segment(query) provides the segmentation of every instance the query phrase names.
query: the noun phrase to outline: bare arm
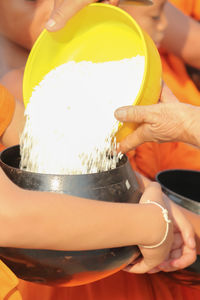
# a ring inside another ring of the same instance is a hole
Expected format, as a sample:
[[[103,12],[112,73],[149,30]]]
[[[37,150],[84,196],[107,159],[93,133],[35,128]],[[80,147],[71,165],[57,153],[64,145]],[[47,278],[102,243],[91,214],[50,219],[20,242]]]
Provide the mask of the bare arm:
[[[0,240],[0,246],[37,248],[75,250],[88,249],[94,249],[139,244],[155,244],[162,240],[165,230],[165,223],[159,208],[153,205],[145,204],[135,204],[113,203],[84,199],[67,195],[22,190],[10,182],[0,169],[1,181],[1,196],[0,201],[1,210],[0,227],[5,229],[1,231]],[[155,197],[150,188],[147,192],[148,198]]]
[[[22,102],[23,102],[23,93],[22,89],[23,83],[23,79],[24,67],[16,69],[14,69],[8,72],[2,77],[0,79],[0,83],[8,89],[9,91],[14,97]]]
[[[166,30],[164,39],[162,42],[162,46],[168,51],[173,53],[181,58],[188,64],[196,68],[200,68],[200,23],[199,23],[190,17],[181,12],[181,11],[168,2],[165,7],[165,11],[168,21],[168,25]]]

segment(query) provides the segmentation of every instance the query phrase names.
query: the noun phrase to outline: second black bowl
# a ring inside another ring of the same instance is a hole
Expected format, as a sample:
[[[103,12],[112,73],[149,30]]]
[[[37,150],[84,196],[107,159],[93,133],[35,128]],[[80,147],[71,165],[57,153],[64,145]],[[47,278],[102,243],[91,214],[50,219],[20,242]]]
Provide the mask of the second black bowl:
[[[158,173],[156,179],[161,185],[164,193],[173,201],[179,205],[197,214],[200,214],[200,188],[199,190],[200,182],[200,173],[199,171],[179,169],[173,169],[169,170],[166,170]],[[196,262],[187,268],[187,270],[197,273],[200,273],[200,257],[198,254]]]

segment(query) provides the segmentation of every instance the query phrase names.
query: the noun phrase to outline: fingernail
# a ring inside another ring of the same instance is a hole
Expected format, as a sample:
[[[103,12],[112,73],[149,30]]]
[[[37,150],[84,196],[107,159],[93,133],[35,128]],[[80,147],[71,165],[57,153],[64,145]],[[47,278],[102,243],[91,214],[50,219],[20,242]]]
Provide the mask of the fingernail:
[[[53,19],[49,19],[47,23],[46,24],[46,28],[48,29],[49,28],[50,29],[54,27],[56,23],[57,22]]]
[[[122,108],[118,109],[115,111],[115,116],[118,118],[122,118],[122,119],[126,117],[126,109]]]

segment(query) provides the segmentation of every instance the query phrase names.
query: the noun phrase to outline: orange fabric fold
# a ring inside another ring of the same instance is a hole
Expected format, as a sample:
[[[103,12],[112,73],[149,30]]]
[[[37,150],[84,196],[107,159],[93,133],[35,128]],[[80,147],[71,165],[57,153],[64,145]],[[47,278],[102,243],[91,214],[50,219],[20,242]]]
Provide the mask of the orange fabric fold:
[[[4,86],[0,85],[0,137],[4,132],[6,128],[7,128],[11,121],[14,113],[15,106],[15,102],[14,98],[8,91]]]
[[[199,0],[170,0],[171,3],[185,13],[185,14],[190,16],[198,20],[200,19],[200,4]]]
[[[0,300],[20,300],[22,299],[20,294],[17,288],[19,282],[17,278],[12,272],[1,260],[0,262]]]
[[[12,119],[14,113],[15,107],[15,102],[14,98],[8,91],[5,87],[0,84],[0,136],[1,136],[9,125]],[[4,148],[4,147],[0,142],[0,150],[1,152]]]
[[[36,285],[31,283],[25,286],[22,282],[20,289],[23,295],[23,300],[113,300],[162,300],[200,300],[200,291],[196,288],[181,285],[175,282],[173,278],[171,279],[167,276],[159,273],[150,275],[146,274],[142,275],[131,274],[121,271],[105,279],[96,282],[82,286],[69,288],[54,288]]]

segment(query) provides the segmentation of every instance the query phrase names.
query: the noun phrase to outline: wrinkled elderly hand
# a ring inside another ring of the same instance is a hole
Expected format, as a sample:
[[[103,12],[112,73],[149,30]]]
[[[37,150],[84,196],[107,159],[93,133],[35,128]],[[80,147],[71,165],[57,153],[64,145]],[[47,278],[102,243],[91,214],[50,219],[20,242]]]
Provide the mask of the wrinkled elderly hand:
[[[200,118],[200,108],[188,104],[180,103],[168,88],[164,86],[161,96],[161,102],[157,104],[148,106],[128,106],[120,108],[115,111],[115,117],[121,122],[132,122],[140,124],[135,131],[119,143],[119,151],[125,153],[128,151],[145,142],[160,142],[158,143],[173,141],[179,141],[188,143],[200,147],[200,132],[199,128]]]
[[[54,9],[50,19],[49,20],[46,25],[47,30],[52,31],[56,31],[62,28],[70,18],[85,6],[94,2],[96,2],[99,0],[54,0]],[[111,0],[107,1],[102,1],[108,3],[109,3],[113,5],[117,5],[119,2],[119,0]]]

